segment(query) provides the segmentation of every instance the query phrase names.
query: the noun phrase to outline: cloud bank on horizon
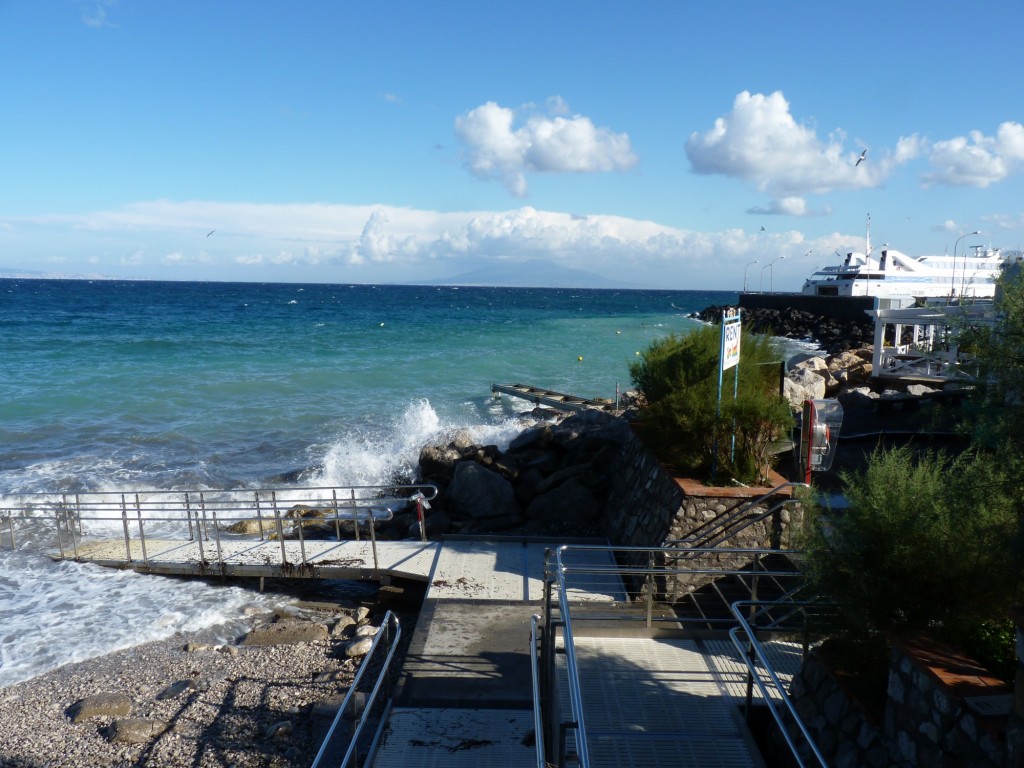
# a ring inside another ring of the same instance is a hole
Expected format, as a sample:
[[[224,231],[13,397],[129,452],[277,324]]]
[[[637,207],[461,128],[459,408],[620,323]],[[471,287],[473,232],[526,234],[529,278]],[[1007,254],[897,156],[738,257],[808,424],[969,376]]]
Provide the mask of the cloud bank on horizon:
[[[938,135],[910,109],[880,126],[853,113],[842,115],[844,124],[820,128],[813,91],[796,83],[792,102],[785,88],[729,88],[709,75],[677,107],[656,87],[629,108],[612,109],[592,87],[562,73],[567,87],[587,107],[579,109],[559,86],[554,93],[539,90],[536,72],[516,88],[484,78],[467,89],[479,95],[468,102],[462,93],[417,112],[399,133],[385,135],[383,127],[413,110],[415,87],[400,88],[382,76],[365,135],[318,149],[320,157],[350,158],[334,174],[372,180],[389,150],[394,154],[420,141],[415,120],[436,120],[432,153],[407,169],[408,186],[382,192],[325,194],[326,184],[304,199],[293,184],[286,193],[220,184],[234,173],[252,180],[251,163],[274,164],[272,156],[253,147],[233,161],[231,139],[210,149],[203,160],[224,169],[207,179],[215,194],[202,194],[204,184],[125,183],[116,191],[50,203],[42,192],[31,210],[14,196],[0,197],[0,269],[178,279],[305,280],[335,282],[389,282],[438,280],[488,262],[515,264],[541,259],[639,286],[737,289],[751,267],[787,258],[772,282],[794,288],[811,269],[863,244],[862,222],[868,213],[897,247],[916,256],[940,251],[968,231],[983,230],[986,244],[1019,249],[1024,241],[1024,208],[1015,192],[1024,186],[1024,126],[1016,114],[989,110],[983,123],[951,122],[962,130]],[[113,41],[138,25],[142,6],[105,0],[80,3],[80,26]],[[188,144],[167,143],[171,163],[206,139],[201,129]],[[302,123],[301,109],[278,107],[281,125]],[[126,178],[131,155],[120,147],[110,155]],[[91,126],[93,142],[100,145],[108,114]],[[26,89],[11,98],[25,109],[33,102]],[[74,140],[71,134],[54,127],[49,141]],[[217,74],[216,59],[210,76],[216,84],[235,82]],[[747,82],[767,80],[752,65]],[[233,102],[223,110],[229,117],[246,103]],[[325,97],[319,90],[308,92],[309,105]],[[18,148],[0,129],[0,145]]]

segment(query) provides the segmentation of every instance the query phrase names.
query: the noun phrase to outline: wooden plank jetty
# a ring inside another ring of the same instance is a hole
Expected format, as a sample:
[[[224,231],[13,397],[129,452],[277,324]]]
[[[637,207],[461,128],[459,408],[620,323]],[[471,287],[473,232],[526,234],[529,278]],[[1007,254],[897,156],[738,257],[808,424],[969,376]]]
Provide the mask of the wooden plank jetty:
[[[620,410],[616,401],[606,398],[584,398],[569,394],[562,393],[525,384],[492,384],[491,389],[495,396],[505,394],[559,410],[579,411],[591,409],[617,414]]]

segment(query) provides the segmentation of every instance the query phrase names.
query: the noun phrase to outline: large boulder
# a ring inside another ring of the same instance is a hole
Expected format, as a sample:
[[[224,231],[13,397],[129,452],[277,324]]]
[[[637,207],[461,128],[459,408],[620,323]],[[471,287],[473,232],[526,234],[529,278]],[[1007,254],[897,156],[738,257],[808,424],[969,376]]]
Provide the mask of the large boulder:
[[[518,515],[518,508],[512,484],[498,473],[489,470],[473,461],[463,461],[456,466],[453,479],[446,492],[446,503],[448,508],[460,515],[474,519],[479,519],[503,516],[514,517]]]
[[[548,525],[557,528],[570,528],[591,522],[599,516],[601,505],[591,492],[575,478],[570,478],[560,485],[535,497],[526,510],[526,517],[531,520],[542,520]]]
[[[284,620],[265,627],[253,629],[245,638],[241,644],[248,646],[292,645],[316,642],[328,639],[329,631],[326,625],[322,623],[308,621]]]
[[[544,449],[550,444],[553,438],[553,428],[549,425],[543,425],[527,429],[521,433],[510,442],[508,450],[511,454],[529,449]]]
[[[70,715],[72,723],[79,723],[93,718],[108,717],[114,718],[128,716],[131,711],[131,697],[127,693],[119,692],[104,692],[91,695],[75,703],[70,709]]]
[[[144,744],[167,731],[170,726],[168,722],[162,720],[149,718],[126,718],[114,720],[109,727],[106,734],[109,741],[116,743],[137,744]]]
[[[869,382],[872,372],[871,356],[865,360],[863,355],[853,351],[845,351],[830,358],[828,365],[829,370],[836,379],[846,386],[860,386]]]
[[[791,408],[796,411],[800,410],[805,400],[823,399],[826,394],[826,381],[823,375],[809,368],[800,367],[788,373],[783,381],[783,393]]]
[[[419,458],[420,473],[423,478],[439,479],[447,481],[453,476],[456,464],[462,459],[461,452],[451,444],[447,445],[427,445],[422,448]]]

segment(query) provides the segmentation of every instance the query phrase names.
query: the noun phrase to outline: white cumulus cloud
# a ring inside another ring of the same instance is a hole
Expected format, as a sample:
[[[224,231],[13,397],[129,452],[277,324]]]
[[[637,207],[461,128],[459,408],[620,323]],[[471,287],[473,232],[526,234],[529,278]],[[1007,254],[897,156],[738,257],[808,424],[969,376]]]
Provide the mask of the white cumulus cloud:
[[[499,179],[517,198],[527,195],[527,173],[587,173],[627,170],[638,162],[627,134],[596,126],[589,118],[579,115],[567,117],[568,107],[560,97],[553,97],[547,101],[548,115],[527,114],[528,108],[516,110],[488,102],[455,118],[455,132],[464,149],[464,164],[471,173],[481,179]]]
[[[718,174],[745,180],[772,197],[771,204],[755,209],[761,213],[784,213],[792,215],[810,215],[815,212],[801,198],[808,194],[819,194],[834,190],[875,187],[881,184],[895,164],[907,161],[918,152],[915,138],[903,139],[897,152],[871,151],[862,163],[857,161],[865,147],[845,148],[845,132],[838,130],[822,140],[813,128],[798,122],[790,112],[790,105],[782,93],[756,94],[745,91],[736,96],[730,113],[716,119],[712,128],[703,133],[693,132],[685,143],[686,154],[694,171],[699,174]]]
[[[1024,169],[1024,127],[1021,123],[1008,121],[1001,124],[994,136],[987,136],[978,131],[972,131],[969,135],[936,142],[931,145],[928,160],[935,170],[922,178],[926,185],[943,184],[984,188]]]

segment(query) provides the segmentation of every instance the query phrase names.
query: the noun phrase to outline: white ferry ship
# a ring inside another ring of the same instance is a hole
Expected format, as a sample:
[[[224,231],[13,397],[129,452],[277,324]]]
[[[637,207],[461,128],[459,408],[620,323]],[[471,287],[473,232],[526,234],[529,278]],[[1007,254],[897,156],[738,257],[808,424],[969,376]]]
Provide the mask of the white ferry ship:
[[[973,253],[954,256],[925,256],[914,258],[892,248],[883,247],[880,259],[873,258],[869,232],[866,244],[866,253],[850,252],[841,264],[823,267],[807,278],[802,289],[802,294],[821,296],[873,296],[884,299],[906,300],[913,299],[993,299],[995,292],[996,282],[1009,260],[999,249],[987,249],[981,246],[973,246]]]

